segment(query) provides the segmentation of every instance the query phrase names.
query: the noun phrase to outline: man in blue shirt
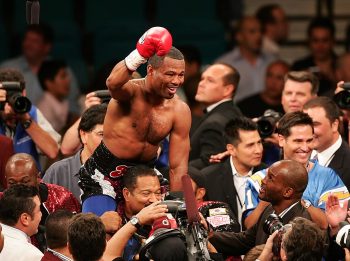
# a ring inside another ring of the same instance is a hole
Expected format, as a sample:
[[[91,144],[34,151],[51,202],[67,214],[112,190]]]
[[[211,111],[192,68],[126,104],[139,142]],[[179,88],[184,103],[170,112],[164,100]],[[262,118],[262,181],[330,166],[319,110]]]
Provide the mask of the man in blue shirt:
[[[13,138],[14,149],[15,153],[28,153],[35,159],[38,166],[40,166],[39,155],[43,154],[53,160],[58,155],[59,147],[58,143],[61,137],[52,127],[39,110],[32,104],[28,112],[22,113],[15,112],[14,108],[9,103],[7,100],[7,92],[3,87],[1,82],[13,82],[18,83],[22,92],[21,95],[26,96],[25,81],[23,76],[19,71],[12,69],[0,69],[0,103],[4,104],[2,112],[0,110],[0,134]]]

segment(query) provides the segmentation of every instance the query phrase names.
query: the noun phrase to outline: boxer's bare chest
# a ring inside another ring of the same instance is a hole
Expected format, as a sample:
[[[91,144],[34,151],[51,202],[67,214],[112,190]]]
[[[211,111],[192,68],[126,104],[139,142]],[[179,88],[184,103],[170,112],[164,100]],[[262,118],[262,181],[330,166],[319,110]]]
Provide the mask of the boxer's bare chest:
[[[171,131],[173,127],[174,112],[171,104],[167,102],[158,104],[151,104],[141,100],[135,100],[129,104],[123,104],[119,103],[116,108],[114,115],[114,120],[118,125],[122,123],[123,132],[127,133],[134,137],[139,141],[145,141],[151,144],[156,145],[164,139]],[[117,129],[120,134],[120,125]]]
[[[169,134],[172,128],[173,122],[173,118],[172,114],[169,110],[162,108],[162,106],[158,107],[154,107],[148,108],[146,106],[142,108],[138,108],[134,109],[130,115],[130,121],[131,127],[137,134],[140,138],[147,141],[152,144],[157,144]]]

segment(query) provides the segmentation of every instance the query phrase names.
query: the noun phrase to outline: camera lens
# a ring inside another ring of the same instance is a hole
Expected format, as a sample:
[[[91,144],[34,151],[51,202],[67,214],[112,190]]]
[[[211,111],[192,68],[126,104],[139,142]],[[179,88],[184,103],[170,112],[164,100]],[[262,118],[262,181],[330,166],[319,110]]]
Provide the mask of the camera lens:
[[[349,222],[343,221],[339,223],[339,226],[340,228],[336,236],[336,240],[337,244],[344,248],[350,249],[350,224],[348,223]]]
[[[29,99],[25,97],[21,96],[15,100],[15,101],[13,105],[14,110],[18,113],[25,113],[29,111],[30,111],[31,105],[31,103]]]
[[[283,226],[282,220],[278,215],[274,214],[270,214],[268,218],[265,221],[263,227],[263,229],[265,233],[270,235],[274,233],[276,230],[280,230]]]
[[[335,94],[333,98],[337,105],[342,109],[350,109],[350,92],[347,90],[345,90],[340,92],[336,94]]]
[[[265,111],[263,116],[259,117],[257,123],[259,133],[261,137],[261,138],[265,138],[269,137],[274,133],[276,126],[277,123],[281,117],[281,115],[280,113],[270,109],[269,109]]]
[[[257,122],[258,128],[259,133],[262,138],[266,138],[272,135],[274,131],[275,126],[272,124],[274,124],[269,118],[265,117],[266,118],[262,118]]]
[[[32,105],[30,101],[27,97],[25,97],[18,93],[13,93],[8,99],[8,101],[10,105],[16,113],[26,113],[30,111]]]

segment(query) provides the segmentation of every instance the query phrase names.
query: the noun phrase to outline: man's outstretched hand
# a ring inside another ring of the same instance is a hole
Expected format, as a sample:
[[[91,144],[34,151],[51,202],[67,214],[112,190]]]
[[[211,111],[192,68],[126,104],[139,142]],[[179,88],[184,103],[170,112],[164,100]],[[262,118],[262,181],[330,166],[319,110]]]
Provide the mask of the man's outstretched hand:
[[[219,163],[223,161],[223,160],[229,156],[230,156],[230,153],[228,151],[224,151],[226,152],[223,152],[213,155],[210,156],[209,161],[211,163]]]
[[[328,197],[326,204],[326,210],[325,212],[327,220],[331,229],[331,236],[335,235],[338,231],[339,227],[339,222],[343,221],[346,219],[348,212],[348,200],[345,200],[342,205],[341,205],[337,196],[332,194],[331,193]]]

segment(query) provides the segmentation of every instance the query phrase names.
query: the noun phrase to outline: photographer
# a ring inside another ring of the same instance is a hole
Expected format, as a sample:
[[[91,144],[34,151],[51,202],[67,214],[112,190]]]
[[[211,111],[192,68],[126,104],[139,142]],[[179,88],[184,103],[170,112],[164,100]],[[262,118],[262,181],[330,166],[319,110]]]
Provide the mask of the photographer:
[[[319,228],[316,224],[302,217],[298,217],[289,223],[290,224],[289,228],[285,229],[285,232],[283,233],[281,242],[279,247],[281,249],[279,258],[283,261],[295,261],[299,260],[318,261],[322,261],[322,255],[325,251],[326,239],[326,233]],[[278,235],[278,231],[275,231],[268,239],[263,250],[261,254],[257,260],[262,261],[268,261],[272,260],[273,254],[273,249],[274,245],[277,241],[275,240]]]
[[[128,241],[127,245],[124,249],[123,258],[126,260],[132,260],[134,256],[138,254],[143,243],[150,235],[150,232],[155,233],[160,230],[174,228],[174,224],[169,220],[167,213],[167,206],[163,204],[153,204],[161,200],[161,190],[159,180],[155,170],[144,165],[138,165],[138,166],[127,168],[126,172],[123,176],[123,196],[124,200],[119,203],[117,211],[121,217],[123,225],[130,224],[136,227],[137,231]],[[154,260],[171,260],[176,261],[187,260],[187,254],[186,247],[182,239],[177,236],[165,237],[150,247],[149,252]],[[147,220],[143,215],[139,214],[143,208],[153,205],[148,209]],[[151,226],[153,222],[153,227]]]
[[[19,82],[22,90],[22,96],[26,96],[25,84],[23,76],[20,72],[12,69],[2,69],[0,72],[0,102],[5,104],[3,111],[0,111],[0,134],[12,137],[14,144],[14,149],[16,153],[20,152],[24,152],[32,155],[40,167],[39,160],[39,156],[40,152],[44,154],[51,159],[54,159],[58,155],[59,147],[58,143],[61,137],[52,127],[39,110],[33,105],[31,106],[29,111],[24,113],[17,113],[12,106],[11,107],[8,101],[7,92],[1,82]]]
[[[296,217],[300,216],[310,219],[310,216],[305,208],[301,205],[301,197],[308,183],[308,176],[306,170],[303,165],[297,162],[289,160],[283,160],[273,164],[268,170],[267,175],[263,181],[259,196],[262,199],[270,203],[265,207],[256,224],[252,227],[243,232],[238,233],[230,232],[214,232],[210,238],[210,242],[212,243],[219,253],[230,255],[241,255],[246,253],[256,245],[264,244],[268,237],[263,228],[265,222],[273,212],[280,217],[284,225]]]

